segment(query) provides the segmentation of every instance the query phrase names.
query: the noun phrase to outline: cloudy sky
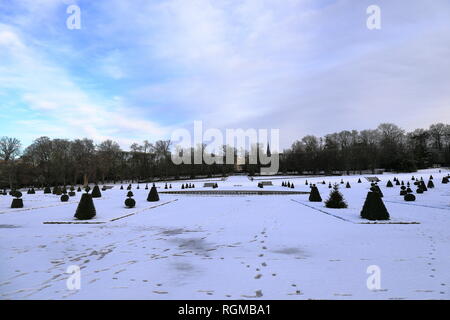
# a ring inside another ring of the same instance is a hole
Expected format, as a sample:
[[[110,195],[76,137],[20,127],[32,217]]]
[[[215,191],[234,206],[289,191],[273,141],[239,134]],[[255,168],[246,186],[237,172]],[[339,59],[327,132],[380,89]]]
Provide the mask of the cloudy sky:
[[[25,146],[39,136],[67,138],[88,137],[98,142],[110,138],[118,141],[125,148],[135,141],[167,139],[176,128],[192,128],[193,120],[203,120],[205,128],[266,128],[279,128],[282,148],[306,134],[322,135],[341,130],[375,128],[380,122],[393,122],[408,130],[450,120],[450,1],[446,0],[194,0],[0,0],[0,134],[20,138]],[[381,7],[381,30],[367,30],[367,7],[373,3]],[[77,4],[81,10],[81,30],[69,30],[66,25],[67,6]]]

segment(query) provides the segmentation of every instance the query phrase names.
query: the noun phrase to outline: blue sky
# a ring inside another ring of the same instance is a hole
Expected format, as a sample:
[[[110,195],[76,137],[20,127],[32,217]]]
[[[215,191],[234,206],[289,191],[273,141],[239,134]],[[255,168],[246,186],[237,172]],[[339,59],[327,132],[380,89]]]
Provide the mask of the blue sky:
[[[194,120],[203,120],[205,128],[279,128],[282,148],[307,134],[322,135],[340,130],[375,128],[380,122],[394,122],[408,130],[450,120],[450,2],[446,0],[398,0],[394,1],[306,0],[101,0],[91,1],[51,0],[0,0],[0,134],[20,138],[25,146],[39,136],[67,138],[89,137],[99,142],[110,137],[126,148],[133,142],[168,138],[176,128],[191,128]],[[381,9],[381,30],[367,30],[366,25],[366,7],[376,3]],[[70,30],[66,28],[67,6],[77,4],[81,10],[81,30]]]

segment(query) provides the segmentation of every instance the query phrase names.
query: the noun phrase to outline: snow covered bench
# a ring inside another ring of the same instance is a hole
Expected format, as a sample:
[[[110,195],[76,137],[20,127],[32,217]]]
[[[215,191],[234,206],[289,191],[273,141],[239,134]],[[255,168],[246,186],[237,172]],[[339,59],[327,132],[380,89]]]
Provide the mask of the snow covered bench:
[[[366,180],[370,182],[377,182],[382,181],[377,177],[365,177]]]
[[[209,183],[204,183],[203,187],[214,187],[215,185],[215,183],[207,182]]]
[[[261,181],[260,183],[264,186],[272,186],[272,184],[273,186],[272,181]]]

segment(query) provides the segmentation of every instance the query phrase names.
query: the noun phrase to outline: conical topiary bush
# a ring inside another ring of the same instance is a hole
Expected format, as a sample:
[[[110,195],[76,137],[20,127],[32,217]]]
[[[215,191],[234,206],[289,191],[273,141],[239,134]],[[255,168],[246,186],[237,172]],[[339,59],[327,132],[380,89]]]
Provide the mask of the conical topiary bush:
[[[391,181],[389,179],[386,185],[386,187],[390,187],[389,188],[393,187],[393,185]]]
[[[44,189],[44,194],[51,194],[52,193],[50,187],[48,186],[47,185]]]
[[[431,189],[435,187],[434,186],[433,180],[430,179],[427,184],[427,188]]]
[[[349,182],[346,183],[346,188],[351,188],[351,186]]]
[[[96,216],[96,211],[93,200],[91,194],[87,193],[83,193],[75,213],[74,217],[80,220],[89,220]]]
[[[347,204],[344,199],[342,194],[339,192],[339,188],[338,184],[335,184],[332,191],[331,192],[328,200],[326,200],[325,204],[327,208],[334,208],[338,209],[343,208],[347,208]]]
[[[422,179],[419,184],[420,188],[425,192],[426,191],[428,191],[428,189],[424,181]]]
[[[357,183],[362,183],[361,179],[359,178]]]
[[[81,186],[80,185],[77,189],[77,192],[82,192]]]
[[[442,180],[442,184],[448,184],[449,182],[449,181],[448,177],[443,177]]]
[[[372,186],[373,190],[369,191],[367,195],[366,199],[361,212],[361,217],[372,221],[379,220],[389,220],[390,216],[378,192],[374,191],[376,190]]]
[[[396,185],[399,186],[400,184],[399,180],[396,180]]]
[[[160,200],[159,197],[155,184],[153,184],[147,198],[147,201],[152,202],[156,202]]]
[[[318,189],[314,184],[311,188],[311,191],[309,197],[309,201],[312,202],[322,202],[322,199]]]
[[[100,198],[102,195],[100,189],[98,185],[95,185],[92,191],[92,198]]]

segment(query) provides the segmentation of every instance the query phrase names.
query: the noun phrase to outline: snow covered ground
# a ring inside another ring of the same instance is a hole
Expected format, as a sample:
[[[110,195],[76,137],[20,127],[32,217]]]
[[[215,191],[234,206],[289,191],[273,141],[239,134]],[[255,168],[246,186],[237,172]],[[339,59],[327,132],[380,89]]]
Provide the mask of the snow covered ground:
[[[161,201],[157,203],[146,202],[145,184],[138,190],[133,186],[137,206],[132,209],[123,208],[126,192],[117,186],[103,193],[103,198],[94,200],[98,214],[91,224],[48,224],[74,221],[74,214],[81,193],[62,204],[57,196],[43,194],[42,190],[35,195],[24,194],[24,209],[10,209],[11,196],[0,196],[0,299],[450,299],[450,184],[441,184],[442,177],[450,172],[431,169],[412,174],[378,175],[391,221],[385,224],[366,224],[358,217],[370,184],[362,177],[363,183],[357,184],[358,176],[345,177],[285,178],[295,184],[296,191],[310,191],[304,180],[315,183],[325,180],[327,185],[317,184],[323,199],[328,198],[328,182],[350,181],[351,189],[340,188],[349,205],[348,209],[335,210],[325,208],[323,203],[310,203],[307,195],[276,195],[218,196],[163,194],[165,183],[158,183]],[[396,177],[407,182],[412,176],[421,177],[427,182],[430,174],[434,176],[435,188],[418,197],[415,203],[406,203],[399,195],[399,187],[385,188],[387,180]],[[218,181],[219,189],[256,190],[258,181],[250,181],[246,176],[233,176],[224,181]],[[65,282],[71,274],[65,272],[72,264],[81,267],[81,289],[69,290]],[[377,266],[381,272],[381,289],[368,290],[368,266]],[[280,186],[282,180],[275,179],[272,186],[263,190],[291,190]],[[203,182],[193,181],[198,191],[203,189]],[[173,190],[180,190],[181,183],[172,183]]]

